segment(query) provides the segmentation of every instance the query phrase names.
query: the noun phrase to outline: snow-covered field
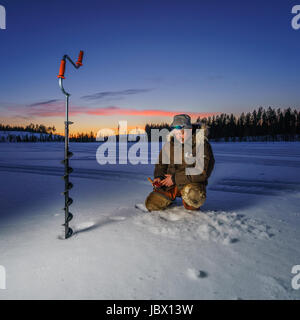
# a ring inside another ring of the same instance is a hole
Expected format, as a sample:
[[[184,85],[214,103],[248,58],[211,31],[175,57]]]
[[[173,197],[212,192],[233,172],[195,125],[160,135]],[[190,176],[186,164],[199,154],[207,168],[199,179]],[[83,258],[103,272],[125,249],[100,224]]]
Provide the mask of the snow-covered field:
[[[143,202],[151,188],[146,178],[152,175],[154,165],[110,165],[100,166],[96,161],[97,143],[71,144],[71,149],[75,154],[70,165],[75,168],[70,179],[75,185],[70,194],[74,201],[70,211],[75,215],[71,224],[76,234],[68,240],[61,240],[63,217],[63,198],[60,194],[64,187],[62,178],[63,167],[59,162],[63,157],[63,143],[1,143],[0,148],[0,263],[6,270],[6,290],[0,290],[0,299],[300,299],[300,292],[292,288],[291,281],[294,276],[291,272],[292,267],[300,264],[300,143],[212,143],[216,161],[215,170],[209,182],[207,201],[200,212],[187,212],[179,200],[169,209],[163,212],[146,213],[134,208],[135,204]]]

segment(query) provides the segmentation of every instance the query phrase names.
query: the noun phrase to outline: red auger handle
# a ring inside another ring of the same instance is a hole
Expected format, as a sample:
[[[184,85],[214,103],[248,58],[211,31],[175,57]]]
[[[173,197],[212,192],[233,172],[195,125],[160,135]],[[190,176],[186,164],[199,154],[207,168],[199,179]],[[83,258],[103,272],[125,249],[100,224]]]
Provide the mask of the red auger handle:
[[[84,53],[85,52],[81,50],[79,54],[78,61],[77,59],[76,65],[78,66],[82,66],[83,65],[82,62]]]
[[[62,58],[60,66],[59,75],[56,77],[60,78],[65,79],[64,75],[65,71],[66,61],[63,59]]]
[[[153,184],[153,180],[149,177],[146,179],[152,184]]]
[[[154,184],[154,182],[149,176],[147,179],[154,187],[159,188],[161,187],[161,183],[159,182],[155,182]]]

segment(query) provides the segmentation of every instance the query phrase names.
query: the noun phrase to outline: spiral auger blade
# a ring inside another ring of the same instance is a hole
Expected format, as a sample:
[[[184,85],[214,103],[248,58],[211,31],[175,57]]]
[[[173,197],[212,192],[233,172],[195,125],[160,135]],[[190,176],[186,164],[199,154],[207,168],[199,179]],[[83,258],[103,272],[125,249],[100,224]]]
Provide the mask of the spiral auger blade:
[[[62,192],[62,195],[65,195],[69,190],[73,188],[73,183],[69,182],[65,190],[65,191]]]
[[[73,153],[68,150],[68,140],[67,143],[65,153],[65,159],[61,162],[64,166],[64,174],[63,178],[65,183],[65,189],[62,193],[65,197],[65,206],[63,209],[65,212],[65,221],[63,225],[65,228],[65,239],[66,239],[70,238],[73,234],[73,230],[69,227],[69,223],[73,218],[73,214],[69,212],[69,208],[72,204],[73,203],[73,199],[69,196],[69,191],[73,188],[74,184],[69,181],[69,176],[73,171],[73,167],[72,169],[69,165],[69,160],[73,155]],[[69,123],[67,123],[66,127],[68,133],[68,127]]]
[[[69,212],[67,219],[66,223],[67,221],[67,223],[71,221],[73,218],[73,214]],[[65,226],[67,224],[65,223],[61,226]]]
[[[67,165],[69,160],[74,154],[72,152],[68,151],[67,154],[67,159],[62,160],[61,162],[64,166],[67,162]],[[73,172],[73,169],[69,167],[69,170],[70,168]]]
[[[65,239],[69,238],[73,235],[73,231],[71,227],[70,229],[69,223],[73,218],[73,214],[69,211],[69,207],[73,204],[73,200],[69,195],[69,191],[74,187],[73,183],[69,181],[69,177],[73,170],[74,169],[69,166],[69,160],[73,155],[73,153],[69,151],[69,129],[70,121],[69,121],[65,123],[65,127],[66,131],[65,133],[67,138],[65,141],[65,159],[60,162],[65,166],[64,174],[63,178],[65,182],[65,189],[62,193],[65,197],[65,206],[63,209],[65,212],[65,222],[63,225],[65,228]]]
[[[72,204],[73,203],[73,199],[69,196],[69,191],[73,188],[73,184],[69,180],[69,176],[73,171],[73,170],[69,165],[69,159],[73,154],[67,150],[66,150],[65,154],[65,158],[63,161],[63,163],[65,167],[64,174],[63,178],[65,182],[65,189],[63,193],[65,197],[65,205],[64,209],[65,213],[65,222],[63,225],[65,228],[65,239],[66,239],[70,238],[73,234],[73,230],[69,227],[69,223],[72,219],[73,217],[72,213],[69,212],[69,208]]]

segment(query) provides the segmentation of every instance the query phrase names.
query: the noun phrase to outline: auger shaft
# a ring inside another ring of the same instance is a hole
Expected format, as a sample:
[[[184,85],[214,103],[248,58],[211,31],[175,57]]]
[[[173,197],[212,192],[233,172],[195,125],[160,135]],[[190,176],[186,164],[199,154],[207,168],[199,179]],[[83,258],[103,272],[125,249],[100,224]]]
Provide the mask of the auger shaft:
[[[73,203],[73,199],[69,197],[69,190],[73,188],[73,184],[69,180],[69,176],[73,169],[69,165],[69,160],[73,155],[73,153],[69,151],[69,125],[73,124],[73,122],[69,121],[69,100],[70,94],[65,91],[63,84],[63,79],[65,79],[64,75],[65,71],[66,59],[71,62],[71,63],[77,70],[81,65],[82,67],[83,52],[84,51],[80,51],[79,55],[78,60],[75,64],[66,54],[61,61],[60,71],[58,76],[59,80],[59,85],[62,91],[65,96],[65,123],[64,121],[65,127],[65,146],[64,159],[62,162],[64,165],[64,174],[63,178],[65,183],[65,189],[63,193],[65,197],[65,205],[63,209],[65,212],[65,222],[63,225],[65,228],[65,240],[73,235],[73,230],[69,227],[69,223],[73,217],[72,213],[70,213],[69,208],[72,203]]]

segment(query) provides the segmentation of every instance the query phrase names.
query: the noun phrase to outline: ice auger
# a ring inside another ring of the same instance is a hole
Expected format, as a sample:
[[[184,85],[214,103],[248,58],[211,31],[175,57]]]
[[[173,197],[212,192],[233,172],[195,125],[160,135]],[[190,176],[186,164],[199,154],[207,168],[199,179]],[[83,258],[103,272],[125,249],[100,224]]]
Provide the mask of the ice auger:
[[[68,55],[64,55],[61,62],[58,78],[59,78],[59,85],[62,91],[66,98],[65,107],[66,105],[65,114],[65,153],[64,160],[60,162],[64,165],[64,174],[63,178],[65,183],[65,189],[63,193],[62,193],[65,197],[65,205],[63,209],[65,212],[65,222],[63,225],[65,228],[65,240],[73,235],[73,230],[69,226],[69,222],[72,220],[73,216],[69,211],[69,206],[73,203],[73,199],[69,195],[69,190],[73,188],[73,184],[69,180],[69,176],[73,169],[69,165],[69,160],[73,155],[73,153],[69,151],[69,125],[73,124],[73,122],[69,121],[69,98],[70,94],[66,92],[63,86],[63,79],[65,79],[64,73],[65,75],[66,59],[77,69],[82,66],[83,54],[85,53],[82,51],[80,51],[78,59],[75,64]]]

